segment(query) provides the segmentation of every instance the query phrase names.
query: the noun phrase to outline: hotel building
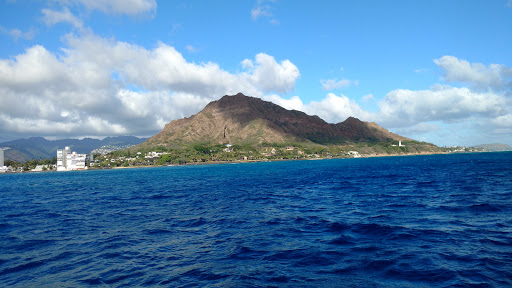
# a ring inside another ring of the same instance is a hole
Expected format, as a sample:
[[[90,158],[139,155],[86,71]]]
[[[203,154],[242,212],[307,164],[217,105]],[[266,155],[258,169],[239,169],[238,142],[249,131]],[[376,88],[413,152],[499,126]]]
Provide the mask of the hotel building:
[[[86,162],[87,154],[79,154],[76,152],[71,152],[70,147],[65,147],[65,149],[61,149],[57,150],[57,171],[61,171],[82,170],[87,169]]]

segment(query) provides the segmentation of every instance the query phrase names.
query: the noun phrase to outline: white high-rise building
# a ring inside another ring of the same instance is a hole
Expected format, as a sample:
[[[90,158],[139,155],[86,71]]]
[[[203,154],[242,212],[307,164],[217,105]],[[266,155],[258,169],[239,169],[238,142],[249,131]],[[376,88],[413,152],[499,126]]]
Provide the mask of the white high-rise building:
[[[87,154],[79,154],[76,152],[71,152],[70,147],[65,147],[65,149],[61,149],[57,150],[57,171],[61,171],[80,170],[87,169],[86,162]]]
[[[7,167],[5,165],[4,160],[5,162],[4,151],[10,149],[9,147],[5,148],[0,148],[0,172],[7,172]]]
[[[4,149],[1,149],[0,147],[0,167],[3,167],[4,165]]]
[[[4,154],[4,150],[7,150],[11,148],[0,148],[0,172],[5,172],[7,171],[7,167],[5,166],[4,159],[5,161]]]

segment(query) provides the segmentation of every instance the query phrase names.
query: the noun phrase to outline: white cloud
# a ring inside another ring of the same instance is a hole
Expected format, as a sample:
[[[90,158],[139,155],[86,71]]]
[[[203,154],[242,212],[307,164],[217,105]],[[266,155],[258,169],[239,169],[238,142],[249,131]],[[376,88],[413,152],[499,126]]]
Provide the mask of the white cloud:
[[[333,93],[328,93],[325,99],[319,102],[313,101],[309,103],[306,109],[307,113],[313,115],[317,115],[326,121],[331,123],[335,123],[340,122],[345,120],[350,116],[358,118],[365,121],[373,119],[375,117],[372,114],[364,110],[353,100],[342,94],[338,96]]]
[[[16,41],[20,40],[18,39],[31,40],[35,35],[35,31],[32,29],[26,32],[24,32],[20,30],[15,28],[13,29],[8,29],[2,26],[0,26],[0,33],[9,35],[10,36]]]
[[[76,2],[81,4],[90,10],[98,10],[108,14],[121,14],[134,15],[146,13],[151,13],[156,11],[157,5],[156,0],[75,0],[72,2]]]
[[[395,130],[396,133],[403,135],[419,135],[436,131],[442,130],[442,128],[441,124],[435,121],[433,122],[422,122],[411,126],[403,127],[396,129]]]
[[[62,11],[57,11],[49,9],[42,9],[43,16],[43,20],[48,26],[52,26],[59,23],[68,23],[75,27],[76,28],[81,29],[83,28],[83,24],[82,20],[81,20],[72,14],[67,7],[64,7]]]
[[[67,23],[80,30],[84,29],[84,25],[83,20],[73,14],[69,9],[73,5],[81,7],[84,7],[89,10],[98,10],[107,14],[132,15],[132,16],[140,14],[153,13],[156,11],[157,5],[155,0],[63,0],[59,3],[63,6],[62,11],[58,11],[50,9],[42,9],[43,18],[42,19],[46,25],[51,26],[60,23]]]
[[[295,96],[288,100],[275,95],[268,96],[264,97],[265,99],[281,106],[287,109],[292,109],[302,111],[310,115],[316,115],[330,123],[337,123],[345,120],[350,116],[358,118],[364,121],[372,120],[376,117],[373,114],[362,109],[355,101],[350,99],[343,94],[339,96],[333,93],[328,93],[324,99],[318,102],[317,101],[313,101],[308,104],[304,104],[298,96]]]
[[[435,59],[434,63],[443,69],[445,73],[444,75],[444,79],[449,82],[454,82],[459,81],[468,83],[474,87],[484,88],[501,89],[507,85],[511,85],[512,77],[512,69],[502,64],[490,64],[488,67],[481,63],[470,63],[465,60],[461,60],[453,56],[444,56],[439,59]]]
[[[339,80],[335,79],[329,79],[325,80],[320,81],[324,90],[334,90],[348,87],[352,85],[356,85],[356,87],[359,83],[360,82],[356,80],[354,81],[346,79]]]
[[[123,42],[104,39],[88,32],[80,36],[72,35],[64,37],[68,47],[61,49],[61,54],[54,54],[38,44],[11,59],[0,59],[0,117],[5,125],[0,125],[0,134],[26,133],[34,135],[51,136],[65,135],[69,137],[84,135],[104,136],[117,134],[152,135],[162,129],[163,125],[173,120],[197,113],[208,103],[223,96],[242,92],[247,95],[262,97],[267,92],[284,92],[292,90],[300,74],[296,66],[288,60],[277,62],[271,55],[259,54],[252,60],[246,59],[242,63],[252,63],[239,73],[231,73],[224,70],[215,63],[190,63],[173,47],[160,43],[153,50]]]
[[[260,18],[267,18],[270,24],[274,24],[275,25],[279,24],[279,20],[275,19],[273,14],[271,5],[268,3],[276,2],[272,0],[267,1],[263,0],[258,0],[255,8],[251,9],[251,18],[256,21]]]
[[[294,96],[289,99],[285,99],[277,95],[273,94],[271,95],[267,95],[262,98],[266,100],[267,101],[269,101],[282,107],[289,110],[294,110],[303,111],[307,110],[305,107],[304,103],[302,101],[298,96]]]
[[[288,59],[278,61],[270,55],[262,53],[241,61],[242,71],[237,73],[228,72],[212,62],[202,63],[189,62],[173,47],[160,42],[152,50],[128,43],[99,37],[91,33],[84,32],[79,36],[71,34],[64,38],[66,45],[58,54],[50,52],[43,46],[35,45],[13,58],[0,60],[0,135],[12,135],[22,133],[30,135],[75,137],[85,135],[108,136],[118,134],[129,134],[149,136],[159,131],[167,122],[197,113],[208,103],[225,95],[231,95],[239,92],[271,101],[288,109],[300,110],[310,115],[316,115],[331,123],[338,123],[351,116],[367,121],[374,121],[387,128],[421,140],[423,136],[433,132],[439,140],[447,133],[438,131],[441,126],[470,128],[492,139],[502,139],[512,134],[512,100],[507,86],[508,68],[503,65],[480,66],[455,59],[443,57],[438,60],[439,66],[446,70],[447,80],[467,83],[470,88],[436,85],[426,90],[397,89],[390,92],[380,101],[374,100],[379,108],[376,112],[366,111],[354,100],[342,94],[327,93],[323,100],[304,103],[298,95],[285,99],[279,95],[293,91],[300,76],[299,69]],[[491,82],[493,89],[485,90],[471,88]],[[365,102],[375,99],[371,93],[359,99]],[[469,120],[473,121],[469,127],[459,124]],[[331,83],[334,88],[341,81]]]
[[[455,121],[462,120],[477,115],[481,117],[497,117],[508,113],[511,101],[502,95],[489,92],[485,93],[481,93],[473,91],[467,88],[460,88],[437,85],[428,90],[412,91],[413,90],[400,89],[389,92],[384,99],[378,103],[380,109],[379,114],[379,120],[386,125],[392,127],[401,127],[415,125],[419,123],[431,121]]]
[[[248,59],[244,59],[241,63],[241,64],[244,69],[253,68],[254,66],[252,60]]]
[[[194,53],[198,51],[195,47],[191,45],[187,45],[186,47],[185,45],[185,50],[186,50],[190,53]]]
[[[501,135],[509,137],[511,137],[512,133],[512,113],[506,115],[504,115],[494,118],[489,119],[489,120],[484,122],[481,128],[484,130],[484,133],[490,133],[493,135]]]
[[[418,68],[420,69],[415,69],[414,72],[417,73],[424,73],[429,71],[429,69],[423,68]]]
[[[267,17],[271,17],[272,15],[272,13],[270,11],[270,7],[267,5],[258,5],[258,6],[252,9],[251,12],[251,16],[253,20],[257,20],[258,18],[263,16]]]
[[[507,128],[512,129],[512,114],[506,114],[508,115],[503,115],[491,120],[493,123],[500,127],[504,127]]]
[[[375,96],[374,98],[373,94],[366,94],[368,95],[364,95],[362,98],[363,102],[366,102],[367,103],[375,100]]]
[[[379,109],[375,112],[370,112],[360,107],[358,103],[344,95],[327,94],[323,100],[316,102],[304,103],[299,97],[295,96],[289,99],[284,99],[276,95],[268,96],[264,98],[286,108],[300,110],[312,115],[317,115],[328,122],[335,123],[345,120],[348,116],[353,116],[365,121],[373,121],[399,134],[418,140],[432,142],[442,145],[451,144],[465,145],[483,143],[481,138],[491,141],[510,143],[512,132],[512,100],[506,87],[489,90],[473,89],[466,87],[455,87],[437,84],[426,90],[417,90],[399,89],[389,92],[383,99],[376,102]],[[481,78],[467,78],[468,84],[472,86],[476,83],[482,83]],[[362,102],[368,102],[375,99],[372,93],[362,97]]]
[[[284,60],[279,63],[272,56],[262,53],[256,55],[254,63],[245,59],[242,63],[245,68],[251,68],[250,74],[247,74],[247,79],[256,86],[261,88],[265,92],[271,92],[273,91],[283,93],[291,92],[295,87],[295,83],[300,75],[299,69],[294,64],[288,60]]]

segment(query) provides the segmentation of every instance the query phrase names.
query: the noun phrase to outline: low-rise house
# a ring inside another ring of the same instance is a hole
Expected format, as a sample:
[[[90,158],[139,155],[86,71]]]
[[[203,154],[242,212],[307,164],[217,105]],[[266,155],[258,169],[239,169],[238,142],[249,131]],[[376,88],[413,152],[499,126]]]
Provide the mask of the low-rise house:
[[[362,156],[358,153],[360,152],[354,151],[349,151],[348,150],[347,155],[350,155],[354,157],[354,158],[358,158]]]
[[[35,172],[49,171],[54,169],[56,167],[53,165],[38,165],[33,169],[30,171]]]

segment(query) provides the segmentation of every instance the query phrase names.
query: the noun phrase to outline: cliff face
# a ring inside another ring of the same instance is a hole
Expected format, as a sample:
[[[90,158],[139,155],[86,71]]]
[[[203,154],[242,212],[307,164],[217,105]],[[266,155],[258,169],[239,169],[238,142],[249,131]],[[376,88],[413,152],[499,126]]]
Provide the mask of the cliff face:
[[[142,144],[142,146],[151,146],[175,144],[206,143],[229,143],[240,144],[247,143],[256,144],[265,142],[272,143],[295,142],[302,142],[324,144],[340,144],[353,142],[399,140],[404,141],[409,139],[392,133],[374,123],[363,122],[356,118],[351,117],[344,121],[337,124],[329,124],[317,116],[311,116],[299,111],[285,109],[273,103],[264,101],[258,98],[249,97],[240,93],[233,96],[225,96],[219,100],[211,102],[199,113],[190,117],[172,121],[165,126],[163,130]]]

